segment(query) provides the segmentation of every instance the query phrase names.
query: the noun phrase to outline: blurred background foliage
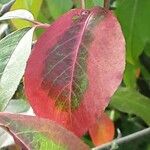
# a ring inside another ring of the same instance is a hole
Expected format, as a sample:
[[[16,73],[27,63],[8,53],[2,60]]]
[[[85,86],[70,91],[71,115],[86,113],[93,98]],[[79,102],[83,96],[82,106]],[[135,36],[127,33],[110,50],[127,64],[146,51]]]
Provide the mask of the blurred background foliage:
[[[122,136],[130,134],[145,128],[150,125],[150,0],[111,0],[110,5],[110,9],[114,11],[120,23],[125,37],[126,43],[126,67],[123,80],[121,86],[112,98],[112,100],[106,111],[111,117],[115,123],[115,127],[120,130]],[[20,9],[22,8],[31,11],[37,21],[50,24],[57,19],[66,12],[73,8],[77,8],[80,7],[80,0],[16,0],[15,4],[12,6],[11,10]],[[29,108],[24,95],[23,86],[22,81],[19,86],[17,91],[7,107],[6,110],[12,112],[26,112]],[[120,146],[118,149],[123,150],[150,150],[150,136],[146,137],[135,141],[133,141],[128,144]],[[0,39],[12,31],[18,29],[28,26],[32,25],[28,22],[20,20],[14,20],[8,26],[7,21],[0,25]],[[85,0],[86,8],[91,8],[95,6],[103,6],[103,0]],[[90,138],[88,134],[83,138],[88,145],[92,145]],[[44,30],[37,30],[35,38],[39,37]],[[0,8],[7,0],[0,0]],[[119,135],[116,131],[116,137]]]

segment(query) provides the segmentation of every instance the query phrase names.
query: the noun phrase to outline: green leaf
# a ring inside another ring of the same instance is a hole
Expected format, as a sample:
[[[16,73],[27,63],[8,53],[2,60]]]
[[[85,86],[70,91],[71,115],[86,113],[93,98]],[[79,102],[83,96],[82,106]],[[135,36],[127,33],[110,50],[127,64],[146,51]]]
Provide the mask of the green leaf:
[[[88,146],[85,144],[77,137],[72,133],[66,129],[60,126],[54,122],[47,119],[43,119],[38,117],[34,117],[22,115],[18,115],[6,113],[0,113],[0,126],[4,127],[5,128],[13,135],[14,139],[17,139],[17,143],[21,145],[23,149],[32,150],[89,150]]]
[[[46,0],[48,7],[52,17],[55,19],[56,19],[63,14],[72,8],[73,4],[72,0]]]
[[[31,28],[24,28],[26,29],[19,30],[9,35],[0,41],[0,108],[1,112],[7,105],[9,101],[12,97],[17,89],[17,88],[24,73],[26,62],[29,56],[31,51],[32,37],[34,29],[35,28],[29,29]]]
[[[32,12],[32,13],[37,20],[38,14],[39,16],[41,6],[43,2],[43,0],[16,0],[16,2],[13,6],[13,10],[20,9],[25,9]]]
[[[40,12],[40,10],[43,0],[33,0],[32,3],[30,11],[31,11],[36,19],[37,19],[38,16]]]
[[[142,95],[136,91],[132,89],[126,88],[120,88],[115,94],[112,98],[112,100],[110,104],[110,106],[111,106],[119,110],[120,111],[131,114],[134,114],[140,117],[149,125],[150,125],[150,115],[149,117],[150,111],[150,99]]]
[[[11,10],[24,9],[29,10],[27,11],[31,11],[31,9],[30,9],[32,2],[31,4],[32,0],[28,1],[30,0],[16,0],[15,4],[13,5]],[[19,29],[20,28],[31,26],[31,24],[29,22],[20,20],[12,20],[12,24],[13,23],[15,27]]]
[[[93,0],[95,6],[99,6],[103,7],[104,3],[104,0]]]
[[[85,5],[86,9],[94,7],[94,3],[93,0],[85,0]]]
[[[130,88],[136,88],[136,67],[133,65],[129,63],[127,63],[126,66],[125,73],[124,71],[124,76],[123,80],[126,86]]]
[[[32,12],[33,15],[36,20],[37,20],[39,13],[41,13],[40,9],[42,4],[43,0],[16,0],[16,3],[13,5],[12,10],[21,9],[25,9],[31,12]],[[31,24],[29,22],[20,20],[14,20],[12,21],[15,27],[17,28],[21,28],[31,26]]]
[[[147,41],[150,41],[150,18],[149,20],[150,13],[149,9],[150,5],[150,0],[117,0],[117,4],[116,15],[117,15],[120,22],[126,39],[127,53],[127,61],[133,64],[134,63],[136,62],[139,56],[142,52]]]
[[[9,10],[11,7],[15,2],[15,0],[1,0],[0,3],[0,15],[2,15],[8,11],[9,11]]]
[[[91,8],[95,6],[99,6],[103,7],[103,0],[85,0],[85,5],[86,9],[87,9]],[[75,6],[80,8],[81,6],[81,4],[79,0],[75,0],[77,1],[73,0],[76,2],[74,2]]]

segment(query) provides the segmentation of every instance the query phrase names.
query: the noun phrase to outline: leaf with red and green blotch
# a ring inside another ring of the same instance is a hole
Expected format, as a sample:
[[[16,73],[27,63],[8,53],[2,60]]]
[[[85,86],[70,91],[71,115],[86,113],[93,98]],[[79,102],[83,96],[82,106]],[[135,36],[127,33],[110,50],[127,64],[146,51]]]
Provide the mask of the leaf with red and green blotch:
[[[100,119],[97,120],[96,123],[89,128],[89,133],[94,144],[96,146],[106,143],[113,140],[115,132],[115,129],[113,121],[106,115],[108,114],[103,113],[100,118]]]
[[[13,135],[15,141],[25,150],[78,150],[89,150],[88,146],[85,144],[77,137],[72,133],[66,129],[62,127],[56,123],[47,119],[45,119],[37,117],[21,115],[12,114],[8,113],[0,113],[0,126],[5,128],[11,135]]]
[[[119,85],[122,79],[122,76],[125,64],[125,43],[121,28],[116,18],[112,12],[99,7],[96,7],[90,10],[76,9],[70,11],[61,17],[48,28],[45,32],[38,40],[29,59],[25,73],[25,89],[27,97],[35,113],[39,116],[54,120],[79,136],[83,135],[91,125],[95,123],[96,118],[100,116],[108,104],[111,97]]]

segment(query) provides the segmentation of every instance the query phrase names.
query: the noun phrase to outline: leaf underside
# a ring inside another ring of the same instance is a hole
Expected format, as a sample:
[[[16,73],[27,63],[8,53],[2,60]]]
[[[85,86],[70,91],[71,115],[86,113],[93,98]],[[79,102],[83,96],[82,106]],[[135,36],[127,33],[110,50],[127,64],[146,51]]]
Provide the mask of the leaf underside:
[[[27,33],[29,32],[30,28],[26,28],[22,29],[12,33],[4,38],[0,41],[0,108],[1,112],[7,105],[10,99],[11,99],[15,92],[18,86],[24,72],[25,66],[27,60],[26,60],[31,49],[27,47],[30,47],[31,45],[30,44],[32,41],[33,40],[28,37],[29,41],[30,40],[27,45],[27,41],[25,38],[25,41],[23,40]],[[32,34],[27,36],[31,36],[32,38]]]
[[[32,22],[34,19],[34,18],[31,12],[28,11],[24,9],[17,9],[19,10],[10,11],[6,13],[2,16],[0,17],[0,21],[11,19],[21,19],[25,20],[30,21]]]
[[[40,116],[55,120],[56,121],[80,136],[87,131],[88,128],[94,123],[96,118],[100,115],[108,104],[109,100],[121,82],[125,63],[124,56],[125,44],[123,35],[119,24],[117,20],[111,12],[99,7],[96,7],[91,10],[75,9],[70,11],[53,23],[37,42],[29,59],[26,70],[25,77],[25,86],[26,94],[36,114]]]

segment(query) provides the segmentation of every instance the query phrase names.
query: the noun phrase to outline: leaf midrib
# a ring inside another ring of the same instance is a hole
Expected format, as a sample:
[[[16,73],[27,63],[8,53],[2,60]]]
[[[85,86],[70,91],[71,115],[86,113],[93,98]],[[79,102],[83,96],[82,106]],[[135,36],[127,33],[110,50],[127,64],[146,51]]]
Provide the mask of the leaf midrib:
[[[79,39],[77,43],[77,46],[75,55],[72,67],[72,71],[70,72],[72,72],[71,77],[70,85],[69,100],[69,112],[71,112],[71,97],[72,95],[73,81],[75,68],[76,64],[75,66],[77,58],[79,49],[82,42],[83,37],[85,30],[88,25],[90,19],[93,14],[91,11],[87,18],[81,31],[81,35],[80,33]]]

